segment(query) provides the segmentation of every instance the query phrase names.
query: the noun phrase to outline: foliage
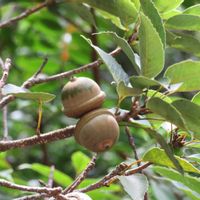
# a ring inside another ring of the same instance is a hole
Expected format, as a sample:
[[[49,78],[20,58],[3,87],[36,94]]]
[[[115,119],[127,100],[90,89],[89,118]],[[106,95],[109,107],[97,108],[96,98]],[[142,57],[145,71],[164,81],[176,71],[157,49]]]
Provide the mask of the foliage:
[[[0,186],[0,199],[11,199],[30,195],[27,190],[6,187],[6,180],[14,184],[30,186],[30,188],[47,186],[55,190],[57,185],[64,191],[68,187],[78,182],[77,186],[80,191],[85,192],[93,199],[109,200],[128,199],[139,200],[148,198],[153,200],[166,199],[200,199],[200,99],[200,60],[200,5],[196,0],[166,0],[104,0],[28,1],[0,0],[0,58],[1,69],[0,76],[0,122],[1,126],[0,157]],[[61,104],[61,89],[72,75],[89,77],[95,80],[105,92],[107,96],[103,106],[112,110],[118,120],[120,128],[120,139],[111,150],[100,154],[90,162],[93,154],[76,143],[72,136],[73,126],[78,120],[64,116]],[[64,129],[69,135],[52,138],[48,137],[41,142],[37,137],[51,133],[59,135],[59,129]],[[10,69],[6,70],[6,58],[10,58],[12,62]],[[30,144],[20,139],[25,138],[32,140]],[[8,127],[8,136],[5,135]],[[52,179],[53,184],[48,186]],[[34,11],[37,6],[41,7]]]

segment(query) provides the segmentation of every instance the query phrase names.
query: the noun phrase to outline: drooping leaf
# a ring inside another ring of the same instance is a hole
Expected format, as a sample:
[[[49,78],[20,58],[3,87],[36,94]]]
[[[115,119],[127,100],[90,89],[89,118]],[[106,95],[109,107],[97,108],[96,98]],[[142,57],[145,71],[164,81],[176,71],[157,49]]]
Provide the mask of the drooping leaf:
[[[197,178],[187,175],[185,175],[183,176],[174,170],[172,169],[167,169],[169,168],[155,166],[154,169],[155,172],[160,174],[161,175],[165,177],[170,181],[174,180],[175,181],[179,182],[183,184],[192,190],[198,193],[199,195],[200,193],[200,180]]]
[[[181,114],[188,129],[196,134],[200,134],[200,106],[195,104],[190,101],[185,99],[180,99],[182,100],[177,100],[172,103],[172,104]]]
[[[183,1],[184,0],[166,0],[168,1],[164,0],[153,0],[153,3],[154,1],[156,7],[157,7],[160,12],[165,13],[163,12],[168,12],[178,7]]]
[[[55,97],[55,95],[49,93],[41,92],[31,92],[28,90],[24,88],[19,87],[12,84],[9,84],[5,85],[2,91],[3,95],[10,95],[10,94],[15,96],[16,97],[28,100],[33,100],[45,102],[48,102],[54,99]]]
[[[131,76],[130,79],[129,79],[132,86],[138,88],[144,89],[148,89],[155,86],[163,88],[164,86],[159,82],[153,79],[147,78],[149,77],[139,76]]]
[[[184,121],[181,116],[181,113],[172,105],[157,97],[152,97],[147,103],[147,107],[153,112],[161,116],[167,120],[168,121],[180,128],[185,129]]]
[[[148,17],[141,13],[140,18],[141,16],[141,22],[139,30],[139,49],[141,61],[141,72],[143,76],[147,77],[152,78],[156,76],[162,71],[164,64],[164,52],[162,42],[158,33],[156,30]]]
[[[144,13],[151,21],[154,27],[158,33],[160,37],[164,48],[165,48],[166,38],[165,30],[163,24],[162,20],[154,4],[151,0],[140,0],[141,6]]]
[[[87,165],[90,161],[90,158],[81,152],[79,151],[72,154],[72,163],[75,169],[77,174],[79,174],[85,169]]]
[[[125,39],[119,36],[114,32],[101,32],[97,34],[107,34],[112,36],[111,38],[123,51],[129,59],[134,67],[135,67],[136,72],[139,74],[140,72],[139,66],[137,65],[135,61],[135,57],[134,52],[131,47]]]
[[[183,11],[183,14],[187,14],[200,16],[200,4],[198,4],[193,6],[192,6]]]
[[[148,189],[148,182],[146,176],[142,174],[134,174],[130,176],[118,176],[118,178],[120,181],[125,191],[130,195],[131,199],[136,200],[140,200],[144,199],[144,196]]]
[[[83,37],[97,52],[109,70],[113,77],[113,78],[117,84],[121,82],[122,81],[124,81],[126,84],[128,81],[128,76],[123,69],[119,63],[110,55],[98,47],[92,44],[92,42],[88,39],[84,37]]]
[[[123,24],[126,25],[133,23],[136,20],[137,16],[137,10],[133,2],[130,1],[132,0],[117,0],[119,1],[111,0],[107,1],[103,0],[74,0],[77,2],[81,2],[86,3],[93,7],[98,8],[102,10],[112,14],[120,18]]]
[[[164,137],[156,131],[150,128],[144,128],[145,131],[149,133],[152,137],[156,139],[156,140],[160,145],[163,149],[165,154],[173,165],[182,175],[183,173],[183,169],[181,165],[177,159],[174,155],[172,150],[170,146],[167,143]]]
[[[125,82],[120,82],[117,86],[117,91],[119,98],[119,105],[123,99],[127,97],[132,96],[132,97],[137,96],[143,93],[143,90],[139,88],[135,88],[126,86],[124,83]]]
[[[200,41],[196,38],[193,36],[180,33],[176,33],[176,34],[173,33],[168,31],[167,34],[167,44],[173,48],[175,48],[185,52],[191,53],[195,55],[200,57]]]
[[[171,18],[169,18],[165,24],[165,26],[169,29],[179,30],[196,31],[200,31],[200,16],[185,14],[182,14],[174,16]]]
[[[157,165],[160,165],[172,168],[175,168],[174,164],[172,162],[169,158],[165,151],[159,148],[155,147],[146,152],[142,159],[145,161],[148,161],[153,163]],[[192,172],[200,174],[200,170],[195,167],[190,163],[186,160],[177,156],[173,156],[177,159],[184,171],[188,172]]]
[[[184,61],[183,61],[170,66],[166,71],[164,75],[166,77],[169,79],[171,84],[179,83],[183,83],[182,86],[176,91],[183,92],[188,91],[199,90],[200,88],[200,81],[199,77],[200,71],[200,62],[196,61],[188,60]]]
[[[200,92],[198,92],[198,93],[194,95],[191,101],[196,104],[200,106]]]
[[[48,178],[51,170],[52,169],[48,166],[46,166],[38,163],[35,163],[31,164],[22,164],[17,168],[21,169],[19,170],[30,169],[37,172],[47,178]],[[54,173],[53,180],[56,182],[60,185],[64,187],[65,187],[71,184],[72,182],[72,178],[60,171],[55,169],[53,175]]]

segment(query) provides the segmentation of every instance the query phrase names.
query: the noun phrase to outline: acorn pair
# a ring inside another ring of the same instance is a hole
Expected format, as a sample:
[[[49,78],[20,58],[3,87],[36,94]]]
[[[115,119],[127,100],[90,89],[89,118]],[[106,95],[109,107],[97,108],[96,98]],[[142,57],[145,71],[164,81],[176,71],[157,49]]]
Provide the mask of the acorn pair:
[[[64,87],[62,91],[62,95],[63,111],[65,115],[69,117],[80,118],[76,125],[75,130],[74,136],[77,142],[81,145],[90,150],[94,152],[102,152],[111,148],[117,140],[119,135],[119,127],[117,122],[114,116],[111,112],[106,109],[100,108],[106,96],[104,92],[100,88],[96,82],[91,79],[84,77],[77,78],[72,78]]]

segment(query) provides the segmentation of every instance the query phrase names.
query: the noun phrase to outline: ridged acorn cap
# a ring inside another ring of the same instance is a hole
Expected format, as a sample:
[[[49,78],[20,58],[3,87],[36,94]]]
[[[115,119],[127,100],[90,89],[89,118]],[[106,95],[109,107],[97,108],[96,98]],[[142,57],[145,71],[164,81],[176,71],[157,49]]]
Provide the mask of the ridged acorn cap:
[[[67,116],[76,118],[94,109],[99,108],[102,104],[105,98],[105,94],[100,88],[96,82],[89,78],[81,77],[77,78],[74,78],[67,83],[63,88],[62,92],[62,96],[61,96],[64,109],[63,110],[64,114]]]
[[[83,116],[78,122],[75,129],[75,133],[74,136],[77,142],[81,145],[90,150],[94,152],[101,152],[105,151],[109,149],[114,145],[117,140],[119,136],[119,127],[117,122],[113,114],[106,109],[98,109],[93,111],[92,111]]]

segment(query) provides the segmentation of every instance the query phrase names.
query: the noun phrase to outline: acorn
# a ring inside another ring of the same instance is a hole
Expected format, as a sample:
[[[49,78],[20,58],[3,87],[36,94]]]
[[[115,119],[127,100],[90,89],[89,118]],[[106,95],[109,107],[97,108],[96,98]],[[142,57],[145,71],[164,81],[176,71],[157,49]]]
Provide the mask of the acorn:
[[[109,149],[114,145],[117,140],[119,136],[119,127],[117,122],[114,116],[111,112],[106,109],[97,109],[95,110],[90,112],[84,115],[78,122],[75,128],[75,131],[74,136],[77,142],[81,145],[90,150],[94,152],[101,152],[105,151]]]
[[[63,88],[61,97],[63,105],[63,111],[65,115],[69,117],[73,117],[77,118],[88,112],[97,108],[100,108],[105,98],[105,94],[100,88],[96,82],[89,78],[84,77],[80,77],[78,78],[72,78]]]

